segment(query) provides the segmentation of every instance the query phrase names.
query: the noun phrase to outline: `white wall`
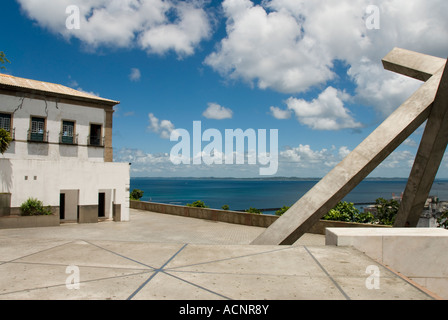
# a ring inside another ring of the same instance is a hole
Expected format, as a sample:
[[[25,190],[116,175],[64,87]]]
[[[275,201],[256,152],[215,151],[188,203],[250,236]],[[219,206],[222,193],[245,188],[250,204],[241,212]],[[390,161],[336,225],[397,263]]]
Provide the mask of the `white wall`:
[[[55,99],[46,100],[48,101],[26,98],[22,101],[23,98],[0,94],[0,112],[13,113],[12,118],[11,128],[15,128],[15,140],[5,154],[5,158],[18,159],[44,159],[56,160],[62,158],[76,158],[85,160],[101,162],[104,161],[104,149],[96,147],[88,147],[87,142],[90,131],[90,123],[94,123],[101,124],[103,129],[102,136],[104,136],[105,120],[106,115],[104,109],[100,108],[88,107],[63,103],[56,103]],[[49,133],[48,140],[49,143],[27,143],[27,134],[30,127],[30,122],[31,116],[46,117],[46,129]],[[62,120],[75,121],[75,132],[78,136],[78,146],[63,145],[59,144],[59,136],[62,129]]]
[[[59,206],[60,192],[66,190],[79,190],[78,199],[78,205],[98,205],[98,193],[106,191],[108,195],[106,209],[109,214],[108,218],[112,218],[112,200],[116,204],[121,204],[121,216],[123,221],[129,221],[129,196],[130,172],[128,163],[104,163],[74,160],[60,161],[4,159],[0,159],[0,176],[2,180],[0,186],[0,193],[11,193],[11,207],[18,207],[30,197],[36,198],[43,201],[44,205]]]

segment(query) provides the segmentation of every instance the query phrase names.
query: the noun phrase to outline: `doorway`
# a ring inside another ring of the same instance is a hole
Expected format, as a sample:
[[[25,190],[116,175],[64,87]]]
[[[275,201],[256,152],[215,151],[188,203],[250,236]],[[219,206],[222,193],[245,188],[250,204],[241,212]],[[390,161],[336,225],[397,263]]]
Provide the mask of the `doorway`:
[[[60,200],[59,205],[60,219],[63,220],[65,219],[65,195],[64,193],[60,193]]]
[[[100,192],[99,194],[98,201],[98,217],[105,217],[105,202],[106,194],[104,192]]]

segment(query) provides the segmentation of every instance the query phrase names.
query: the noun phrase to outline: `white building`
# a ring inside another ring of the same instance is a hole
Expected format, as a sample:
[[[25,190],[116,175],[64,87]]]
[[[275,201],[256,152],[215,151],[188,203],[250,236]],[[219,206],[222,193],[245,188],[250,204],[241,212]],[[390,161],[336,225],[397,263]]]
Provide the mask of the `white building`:
[[[50,205],[54,213],[60,216],[61,221],[96,222],[100,219],[112,219],[116,221],[129,221],[129,200],[130,168],[128,163],[113,163],[112,136],[112,127],[113,107],[119,102],[98,97],[60,85],[0,74],[0,127],[10,132],[13,139],[8,150],[0,158],[0,216],[11,215],[20,215],[20,205],[30,197],[40,199],[45,206]]]

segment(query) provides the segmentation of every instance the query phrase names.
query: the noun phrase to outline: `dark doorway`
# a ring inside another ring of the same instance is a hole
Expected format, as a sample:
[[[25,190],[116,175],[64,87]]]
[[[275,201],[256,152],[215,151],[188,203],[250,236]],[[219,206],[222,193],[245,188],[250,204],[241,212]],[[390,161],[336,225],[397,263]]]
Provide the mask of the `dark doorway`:
[[[99,193],[98,204],[98,217],[105,217],[105,193]]]
[[[62,193],[60,195],[60,205],[59,203],[60,218],[61,220],[65,219],[65,195],[66,194]]]

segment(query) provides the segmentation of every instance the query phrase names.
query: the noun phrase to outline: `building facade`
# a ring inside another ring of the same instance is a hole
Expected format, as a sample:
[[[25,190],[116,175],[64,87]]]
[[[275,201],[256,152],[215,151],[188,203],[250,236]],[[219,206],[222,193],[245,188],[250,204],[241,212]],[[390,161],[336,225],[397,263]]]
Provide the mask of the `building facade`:
[[[29,198],[35,198],[52,207],[52,211],[60,216],[61,221],[94,222],[103,219],[113,219],[117,221],[129,221],[129,187],[130,179],[128,163],[113,163],[112,141],[113,107],[120,102],[102,98],[66,87],[61,85],[0,74],[0,127],[8,131],[13,139],[8,149],[0,158],[0,216],[19,215],[21,204]]]

